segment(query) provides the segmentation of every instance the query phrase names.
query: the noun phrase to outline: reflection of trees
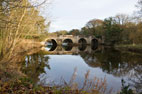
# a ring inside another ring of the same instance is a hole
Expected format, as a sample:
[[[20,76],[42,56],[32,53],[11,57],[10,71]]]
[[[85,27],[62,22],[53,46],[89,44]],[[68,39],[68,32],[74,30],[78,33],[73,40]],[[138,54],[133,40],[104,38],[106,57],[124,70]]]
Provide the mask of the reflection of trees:
[[[104,50],[103,54],[101,51],[94,52],[96,53],[87,54],[83,54],[81,55],[84,59],[87,64],[92,67],[101,67],[103,71],[108,72],[106,73],[110,73],[114,72],[120,67],[119,64],[121,61],[120,56],[121,58],[120,53],[119,51],[112,52],[114,53],[110,52],[112,50]],[[84,55],[86,56],[83,56]]]
[[[87,47],[87,45],[82,43],[78,46],[78,49],[81,51],[85,51]]]
[[[103,52],[103,53],[100,51],[90,53],[92,54],[86,53],[88,54],[81,52],[83,53],[80,53],[81,56],[90,67],[99,67],[105,72],[109,74],[111,74],[115,76],[122,77],[132,78],[129,81],[131,82],[131,86],[136,88],[137,92],[142,92],[142,62],[141,64],[142,60],[142,55],[138,54],[131,53],[118,51],[119,50],[109,49],[105,49]]]
[[[22,72],[24,73],[29,77],[35,82],[39,81],[38,80],[38,77],[40,74],[45,72],[44,69],[45,65],[49,70],[50,68],[49,64],[48,66],[48,61],[49,57],[47,56],[46,56],[39,54],[34,54],[30,56],[26,56],[25,62],[26,66],[25,64],[22,68]]]
[[[101,65],[99,64],[101,64],[98,60],[95,55],[95,52],[90,53],[86,52],[85,53],[83,52],[78,53],[81,55],[81,56],[90,67],[100,67]]]
[[[111,74],[115,76],[122,77],[132,78],[129,80],[132,82],[131,86],[135,87],[137,90],[137,92],[142,92],[142,62],[141,64],[142,60],[142,55],[133,53],[123,52],[117,50],[111,49],[105,49],[102,54],[101,50],[94,53],[88,54],[80,53],[80,54],[87,64],[92,67],[99,67],[105,72],[109,74]]]
[[[83,52],[83,51],[79,53],[86,63],[91,67],[99,67],[105,72],[109,74],[111,74],[118,77],[123,77],[132,78],[130,79],[131,83],[131,86],[135,87],[137,90],[137,92],[141,92],[142,90],[142,63],[141,65],[142,59],[142,55],[138,54],[130,53],[126,52],[122,52],[114,49],[105,49],[103,52],[99,50],[91,53],[87,52]],[[48,56],[40,54],[35,54],[31,56],[27,56],[25,60],[26,64],[26,66],[24,67],[22,67],[22,71],[31,78],[32,78],[34,82],[37,82],[38,80],[38,76],[42,73],[44,73],[44,68],[45,66],[49,68],[47,69],[50,69],[50,66],[48,64]]]
[[[135,87],[136,91],[141,94],[142,94],[142,63],[141,65],[135,66],[134,71],[135,71],[134,76],[129,80],[132,82],[131,86]]]
[[[64,51],[71,51],[73,47],[73,45],[67,45],[65,46],[62,47],[66,50]]]
[[[108,73],[113,73],[114,72],[120,67],[119,64],[121,62],[120,53],[119,51],[115,51],[113,52],[109,50],[104,50],[104,52],[102,53],[96,53],[95,55],[100,62],[101,64],[102,70]]]
[[[133,71],[134,66],[138,65],[142,60],[141,56],[137,54],[128,53],[124,53],[113,49],[105,49],[102,54],[101,50],[94,53],[89,54],[85,54],[81,53],[81,55],[87,64],[92,67],[98,67],[102,68],[102,69],[104,72],[118,76],[123,76],[130,73],[131,71],[132,69]],[[97,66],[98,65],[100,66]]]

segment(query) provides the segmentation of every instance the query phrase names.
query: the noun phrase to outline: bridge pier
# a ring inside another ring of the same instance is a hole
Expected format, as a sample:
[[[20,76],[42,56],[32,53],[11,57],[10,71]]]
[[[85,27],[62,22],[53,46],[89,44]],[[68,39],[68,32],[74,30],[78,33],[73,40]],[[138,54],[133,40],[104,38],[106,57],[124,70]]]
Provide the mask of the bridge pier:
[[[60,46],[62,45],[63,41],[62,39],[56,39],[57,45]]]

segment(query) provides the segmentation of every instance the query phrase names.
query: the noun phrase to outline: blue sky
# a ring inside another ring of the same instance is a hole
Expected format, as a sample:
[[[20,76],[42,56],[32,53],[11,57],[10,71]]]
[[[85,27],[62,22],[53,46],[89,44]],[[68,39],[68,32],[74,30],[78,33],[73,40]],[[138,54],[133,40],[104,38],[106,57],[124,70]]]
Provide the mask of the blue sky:
[[[127,14],[132,14],[134,10],[136,10],[135,6],[138,0],[52,0],[51,3],[48,7],[43,7],[45,8],[41,9],[42,14],[46,19],[51,21],[51,23],[50,32],[54,32],[58,30],[64,30],[79,29],[85,25],[88,21],[95,18],[102,19],[112,16],[116,16],[115,15],[120,13]]]

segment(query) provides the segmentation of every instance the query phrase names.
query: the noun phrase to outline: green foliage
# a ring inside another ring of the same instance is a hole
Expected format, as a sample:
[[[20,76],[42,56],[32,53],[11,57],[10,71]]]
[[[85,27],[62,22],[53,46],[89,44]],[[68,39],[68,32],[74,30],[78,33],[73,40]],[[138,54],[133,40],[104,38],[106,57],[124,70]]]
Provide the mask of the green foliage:
[[[125,14],[119,14],[114,17],[110,17],[103,20],[95,19],[89,21],[85,26],[81,28],[81,30],[76,33],[72,31],[72,33],[70,30],[70,34],[75,35],[79,35],[92,36],[92,35],[103,40],[105,43],[105,44],[109,45],[122,44],[142,44],[142,23],[140,18],[136,17],[132,17]]]
[[[77,29],[73,29],[69,31],[68,34],[71,35],[79,35],[80,33],[81,32]]]
[[[104,20],[104,28],[105,36],[104,34],[105,38],[105,42],[110,43],[112,45],[116,44],[114,43],[119,43],[121,40],[121,34],[122,30],[118,24],[116,23],[115,18],[114,20],[111,16],[110,18]]]
[[[58,35],[56,36],[63,35],[67,35],[69,33],[65,30],[61,30],[56,32],[50,33],[50,35]]]
[[[90,34],[88,33],[90,33],[86,27],[82,27],[84,28],[81,28],[81,30],[80,34],[83,35],[89,36]]]

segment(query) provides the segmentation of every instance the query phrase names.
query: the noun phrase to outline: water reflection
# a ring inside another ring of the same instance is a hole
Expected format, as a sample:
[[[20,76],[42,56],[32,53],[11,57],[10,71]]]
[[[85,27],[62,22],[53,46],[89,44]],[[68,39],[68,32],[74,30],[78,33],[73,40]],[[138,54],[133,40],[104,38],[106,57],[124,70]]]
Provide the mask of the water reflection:
[[[48,45],[47,47],[48,51],[54,51],[57,47],[57,45]]]
[[[77,46],[69,45],[60,46],[56,46],[56,48],[53,46],[48,46],[43,49],[46,51],[48,51],[49,56],[51,54],[56,55],[59,54],[57,55],[67,54],[71,54],[69,55],[73,54],[71,55],[76,55],[80,53],[81,52],[86,52],[90,53],[94,52],[98,50],[101,50],[103,48],[101,47],[96,47],[92,49],[90,46],[86,45],[79,44],[81,45]],[[54,47],[54,51],[53,49]]]
[[[38,78],[40,74],[45,72],[44,68],[47,67],[50,71],[50,64],[49,66],[48,61],[49,57],[47,56],[42,55],[44,54],[38,53],[39,54],[34,54],[30,56],[26,56],[25,58],[25,62],[24,60],[25,64],[21,69],[23,73],[24,73],[33,80],[33,82],[37,83],[39,80]]]
[[[97,39],[93,39],[91,42],[91,48],[94,50],[96,50],[98,46],[98,40]]]
[[[67,51],[71,51],[73,47],[73,45],[67,45],[62,47],[65,49],[63,50]]]
[[[47,79],[59,81],[59,77],[64,77],[67,82],[72,74],[74,68],[77,67],[78,69],[78,76],[79,76],[76,81],[80,83],[80,86],[84,78],[84,75],[88,69],[92,72],[91,73],[90,78],[94,76],[94,75],[100,78],[106,77],[108,84],[108,88],[112,87],[116,90],[120,90],[121,88],[121,78],[125,79],[127,83],[128,83],[138,91],[136,92],[142,92],[142,55],[134,53],[119,51],[112,48],[107,48],[99,47],[95,50],[91,47],[86,45],[86,49],[83,51],[80,50],[78,46],[72,47],[74,46],[65,47],[57,46],[55,50],[53,51],[43,51],[39,53],[29,56],[26,57],[25,61],[26,66],[22,69],[27,75],[35,79],[39,77],[39,80],[35,80],[41,83],[48,84]]]
[[[85,51],[87,47],[87,45],[80,44],[78,48],[80,51]]]
[[[130,79],[131,83],[130,85],[134,87],[135,87],[136,91],[141,94],[142,94],[142,64],[140,65],[135,66],[133,75]]]

